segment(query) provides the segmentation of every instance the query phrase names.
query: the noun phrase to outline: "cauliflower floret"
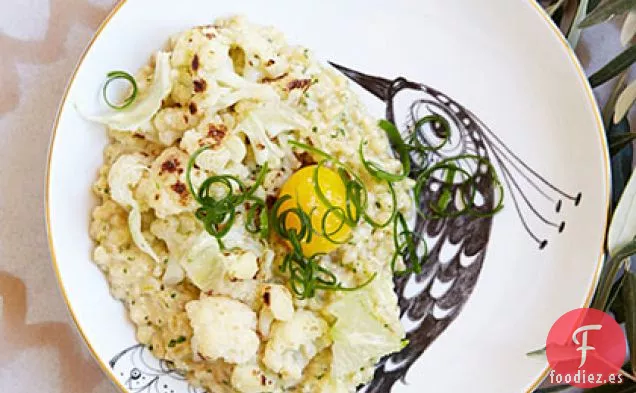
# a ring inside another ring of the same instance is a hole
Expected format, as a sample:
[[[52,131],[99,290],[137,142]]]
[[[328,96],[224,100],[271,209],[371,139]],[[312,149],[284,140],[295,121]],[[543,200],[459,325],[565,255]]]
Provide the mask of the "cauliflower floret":
[[[150,170],[150,176],[143,178],[139,184],[136,197],[155,210],[157,217],[162,218],[172,215],[193,210],[196,205],[186,185],[185,176],[185,171],[189,158],[187,154],[181,150],[175,147],[170,147],[163,151],[152,164]]]
[[[172,48],[173,46],[171,61],[172,68],[191,67],[192,61],[195,54],[199,51],[201,47],[207,40],[202,30],[198,29],[191,29],[172,38]]]
[[[258,268],[257,257],[251,252],[247,252],[242,254],[234,256],[233,260],[228,262],[228,274],[231,280],[244,280],[251,279],[257,274]]]
[[[199,225],[195,217],[189,214],[182,214],[180,215],[170,216],[164,219],[158,219],[152,222],[150,228],[150,232],[160,239],[164,241],[169,251],[168,259],[163,278],[163,282],[168,285],[174,285],[180,282],[184,279],[185,275],[183,268],[179,265],[179,260],[185,251],[191,246],[193,238],[199,233]]]
[[[231,380],[232,386],[239,391],[243,393],[264,393],[276,391],[276,382],[275,378],[264,371],[257,364],[245,364],[236,366],[232,373]]]
[[[268,339],[271,331],[271,327],[275,319],[270,309],[266,307],[262,307],[259,314],[258,325],[258,330],[261,335],[264,339]]]
[[[196,218],[189,214],[178,215],[170,216],[164,219],[158,219],[153,221],[150,226],[150,232],[158,238],[165,242],[171,254],[181,254],[183,247],[188,244],[192,237],[200,233],[200,225]]]
[[[272,327],[271,337],[266,345],[263,362],[267,367],[281,376],[284,382],[291,383],[297,382],[301,378],[303,370],[314,356],[327,344],[325,340],[321,340],[326,334],[328,327],[325,321],[312,312],[304,310],[298,310],[290,321],[275,321]]]
[[[153,120],[153,124],[158,133],[158,138],[161,143],[168,146],[173,144],[177,139],[181,137],[186,130],[196,126],[198,121],[197,117],[193,113],[192,107],[187,108],[181,107],[169,107],[160,110],[155,116]]]
[[[260,286],[261,284],[256,280],[241,280],[233,282],[226,279],[213,291],[216,294],[230,297],[248,305],[251,308],[255,310]]]
[[[294,310],[292,298],[287,288],[281,285],[272,284],[264,287],[262,293],[263,301],[266,307],[270,309],[272,315],[276,320],[289,321],[293,316]]]
[[[256,327],[256,314],[246,305],[238,301],[225,297],[207,297],[200,300],[187,303],[185,307],[194,333],[192,341],[193,352],[208,360],[215,360],[221,358],[230,363],[242,364],[254,359],[260,345],[260,341],[255,331]]]
[[[215,117],[215,121],[211,122],[204,120],[200,126],[195,130],[189,130],[185,132],[180,144],[180,148],[192,155],[203,146],[211,146],[212,149],[202,152],[197,158],[196,163],[199,168],[208,173],[217,174],[221,173],[234,175],[243,180],[247,178],[250,174],[249,169],[242,162],[246,156],[247,152],[244,142],[238,135],[229,133],[226,127],[221,123],[214,122],[219,120]]]

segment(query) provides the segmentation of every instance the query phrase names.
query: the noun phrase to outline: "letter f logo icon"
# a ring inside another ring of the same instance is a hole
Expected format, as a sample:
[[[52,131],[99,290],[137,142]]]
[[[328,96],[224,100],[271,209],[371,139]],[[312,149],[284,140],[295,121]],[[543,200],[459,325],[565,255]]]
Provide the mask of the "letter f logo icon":
[[[587,351],[594,350],[596,349],[592,346],[588,346],[588,330],[600,330],[603,326],[599,324],[597,325],[588,325],[582,326],[575,330],[572,335],[572,340],[576,345],[580,345],[576,350],[581,352],[581,362],[578,368],[581,368],[585,364],[587,356]],[[580,343],[577,337],[578,333],[582,333],[582,340]]]

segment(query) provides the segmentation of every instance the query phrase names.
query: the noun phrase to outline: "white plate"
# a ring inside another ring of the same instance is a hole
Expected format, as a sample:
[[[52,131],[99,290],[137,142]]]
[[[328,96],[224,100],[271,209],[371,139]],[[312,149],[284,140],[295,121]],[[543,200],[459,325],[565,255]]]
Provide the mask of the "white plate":
[[[89,214],[95,202],[90,192],[107,140],[105,130],[81,119],[74,107],[75,102],[91,106],[107,71],[115,69],[137,70],[171,33],[238,12],[261,24],[272,24],[285,33],[290,42],[308,46],[324,59],[370,74],[392,79],[399,76],[437,88],[473,112],[467,136],[484,139],[492,161],[496,152],[511,159],[497,171],[502,178],[508,169],[532,204],[547,220],[566,223],[563,233],[541,221],[529,210],[518,216],[508,186],[505,210],[478,230],[455,231],[455,236],[485,241],[478,255],[485,255],[482,266],[473,260],[472,271],[458,269],[467,280],[456,295],[446,297],[448,286],[432,281],[437,304],[423,311],[442,317],[449,304],[458,316],[454,321],[426,319],[425,325],[440,327],[440,334],[420,357],[417,347],[408,353],[414,363],[405,376],[406,385],[397,380],[392,392],[516,392],[533,389],[545,372],[545,361],[525,356],[528,351],[542,347],[551,324],[566,311],[587,305],[596,282],[604,237],[609,185],[608,160],[600,118],[591,91],[571,50],[533,0],[491,0],[487,3],[470,0],[431,0],[411,1],[349,0],[345,1],[237,0],[227,2],[130,0],[117,7],[96,35],[70,83],[52,136],[47,181],[47,220],[52,257],[64,296],[81,332],[99,363],[121,389],[136,393],[151,381],[160,392],[187,393],[186,383],[138,347],[116,355],[135,344],[134,333],[121,304],[110,297],[105,278],[90,259],[93,244],[88,235]],[[384,117],[385,104],[361,88],[355,87],[374,115]],[[522,216],[540,240],[549,240],[543,251],[522,226]],[[382,368],[404,372],[405,363],[393,358]],[[551,184],[574,197],[583,194],[579,205],[551,188]],[[477,117],[493,131],[472,132]],[[526,182],[525,175],[553,200],[544,198]],[[446,244],[441,261],[458,249]],[[384,392],[390,389],[376,380],[375,391]],[[422,287],[409,282],[406,295]],[[386,384],[393,374],[378,374]],[[396,113],[406,101],[402,93]],[[520,206],[524,205],[522,193],[516,194]],[[557,214],[556,203],[560,198],[563,204]],[[467,113],[460,107],[459,121]],[[410,328],[419,326],[416,321],[407,323]],[[437,263],[444,270],[450,265]]]

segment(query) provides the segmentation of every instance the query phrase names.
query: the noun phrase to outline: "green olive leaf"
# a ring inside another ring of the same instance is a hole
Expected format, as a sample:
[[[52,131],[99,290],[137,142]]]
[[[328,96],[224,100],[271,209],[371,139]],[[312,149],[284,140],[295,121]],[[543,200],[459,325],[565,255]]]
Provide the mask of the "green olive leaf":
[[[572,49],[576,49],[581,36],[582,28],[578,26],[580,22],[585,18],[589,1],[590,0],[580,0],[578,8],[575,16],[569,31],[567,35],[567,39]]]
[[[609,147],[610,151],[610,155],[613,156],[619,153],[622,149],[631,144],[636,138],[636,132],[629,132],[631,133],[626,133],[610,135],[608,138]]]
[[[594,87],[601,85],[615,77],[630,67],[636,60],[636,45],[632,45],[625,50],[611,61],[605,66],[593,74],[589,79],[590,84]],[[634,0],[635,4],[636,0]]]
[[[624,70],[616,81],[611,93],[607,100],[605,105],[602,110],[602,114],[604,122],[605,127],[609,135],[609,130],[612,125],[613,114],[615,110],[617,100],[625,87],[625,83],[627,76],[628,72]]]
[[[582,28],[589,27],[604,22],[617,15],[620,15],[636,7],[636,0],[606,0],[599,5],[584,19],[579,23],[579,27]]]
[[[629,271],[625,273],[624,282],[621,292],[621,296],[624,307],[625,315],[625,325],[627,338],[629,346],[631,363],[632,365],[636,365],[636,273]],[[631,374],[636,374],[636,369],[632,366]]]
[[[636,10],[631,10],[627,15],[623,24],[620,37],[621,43],[623,47],[627,47],[630,43],[636,34]]]
[[[631,82],[625,90],[621,93],[617,99],[615,106],[613,121],[617,125],[627,114],[630,109],[633,105],[636,100],[636,80]]]
[[[566,0],[559,0],[552,4],[550,5],[545,8],[546,13],[551,17],[553,17],[558,10],[568,1]]]
[[[611,221],[608,231],[607,240],[607,248],[611,257],[617,255],[622,248],[633,242],[636,235],[636,171],[631,176],[614,212]]]
[[[609,308],[609,310],[613,315],[617,323],[621,324],[625,323],[626,318],[625,311],[625,306],[622,295],[616,297]],[[623,278],[615,283],[613,291],[616,291],[616,293],[620,293],[625,280],[625,275]]]
[[[588,14],[595,10],[602,0],[590,0],[587,11]]]
[[[534,357],[539,358],[546,359],[546,347],[544,347],[539,349],[531,351],[525,354],[529,357]]]
[[[612,211],[616,207],[627,184],[633,169],[632,165],[633,161],[633,154],[634,148],[631,143],[630,126],[626,117],[618,124],[611,124],[607,128],[607,136],[610,147],[610,152],[612,156],[611,160],[612,180]]]
[[[613,255],[608,258],[600,278],[595,297],[590,307],[600,310],[605,311],[609,308],[613,285],[615,280],[620,273],[623,260],[635,254],[636,254],[636,240],[632,240],[623,246],[618,248]]]

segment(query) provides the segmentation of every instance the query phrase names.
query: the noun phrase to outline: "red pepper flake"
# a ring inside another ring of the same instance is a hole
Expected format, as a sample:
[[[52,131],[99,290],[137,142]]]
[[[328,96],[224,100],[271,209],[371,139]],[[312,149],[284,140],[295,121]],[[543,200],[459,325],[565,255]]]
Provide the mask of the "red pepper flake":
[[[298,88],[302,89],[306,89],[311,85],[312,81],[311,79],[294,79],[287,84],[287,90],[290,91]]]
[[[198,109],[198,108],[195,102],[190,102],[189,106],[189,110],[192,115],[195,115],[197,113]]]
[[[179,167],[179,160],[175,158],[175,159],[166,160],[166,161],[162,163],[161,168],[160,174],[164,172],[172,173],[176,172]]]
[[[171,188],[173,191],[180,195],[180,203],[185,206],[187,202],[189,195],[185,184],[179,181],[178,181],[172,185]]]
[[[195,54],[192,60],[191,65],[193,71],[197,71],[199,68],[200,64],[198,54]]]
[[[142,134],[138,133],[134,133],[133,136],[134,137],[140,139],[145,139],[145,136]]]
[[[197,80],[194,80],[193,82],[194,90],[196,93],[200,93],[205,91],[207,87],[207,83],[205,80],[201,79]]]
[[[308,166],[316,163],[315,162],[315,161],[311,155],[307,152],[303,152],[301,153],[295,153],[296,159],[300,162],[302,167]]]
[[[271,304],[271,299],[270,297],[269,286],[263,294],[263,303],[268,306]]]
[[[155,200],[159,200],[160,196],[159,194],[155,194],[154,198]]]
[[[183,183],[179,181],[178,181],[172,185],[171,188],[174,191],[180,195],[184,196],[182,195],[187,191],[186,189],[186,185]]]
[[[269,209],[271,209],[275,203],[277,199],[276,197],[272,195],[268,195],[266,198],[266,204]]]
[[[269,59],[266,64],[267,67],[268,65],[268,67],[273,65],[275,64],[275,60],[271,59]]]
[[[227,128],[224,124],[218,125],[211,123],[208,126],[208,137],[212,138],[213,139],[218,143],[222,141],[227,132]]]
[[[267,380],[266,376],[261,374],[261,384],[264,386],[268,385],[267,384]]]
[[[187,114],[183,114],[183,118],[185,123],[188,124],[189,122],[189,118]]]
[[[206,38],[209,38],[207,39],[211,40],[216,37],[215,36],[213,33],[209,32],[205,34]]]
[[[263,150],[265,149],[265,145],[261,144],[263,143],[258,143],[256,146],[257,149],[259,150]]]

